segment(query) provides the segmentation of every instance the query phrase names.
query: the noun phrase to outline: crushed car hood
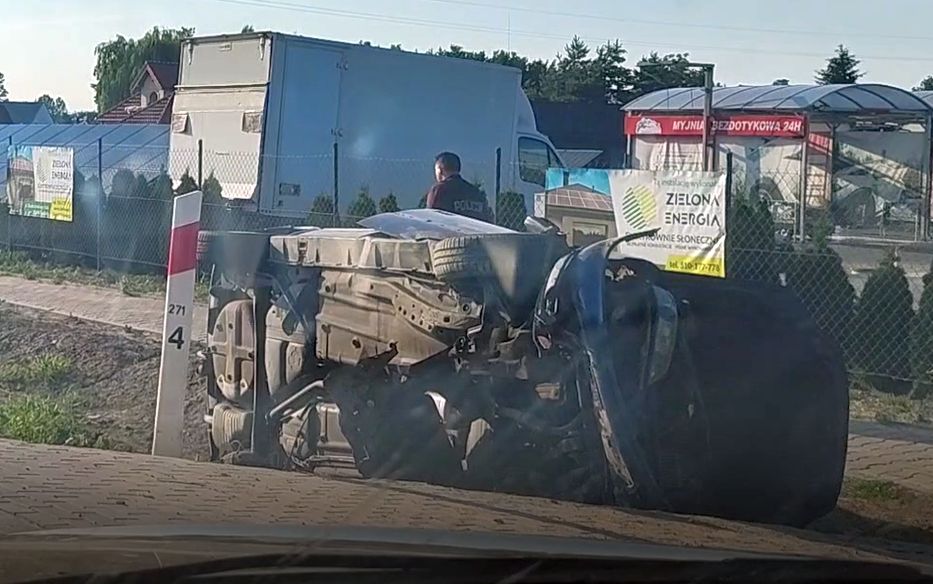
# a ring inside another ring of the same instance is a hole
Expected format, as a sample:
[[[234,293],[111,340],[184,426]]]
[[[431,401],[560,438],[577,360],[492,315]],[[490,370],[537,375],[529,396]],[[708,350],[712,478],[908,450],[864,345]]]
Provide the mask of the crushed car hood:
[[[165,524],[24,532],[0,540],[0,561],[4,567],[0,582],[15,582],[80,574],[121,573],[237,558],[297,554],[316,556],[402,557],[441,558],[569,558],[590,560],[684,562],[714,563],[737,560],[768,561],[793,560],[840,560],[835,557],[813,557],[663,545],[634,541],[431,530],[363,527],[273,526],[228,524]],[[848,558],[844,560],[877,564],[882,559],[866,554],[864,558]]]

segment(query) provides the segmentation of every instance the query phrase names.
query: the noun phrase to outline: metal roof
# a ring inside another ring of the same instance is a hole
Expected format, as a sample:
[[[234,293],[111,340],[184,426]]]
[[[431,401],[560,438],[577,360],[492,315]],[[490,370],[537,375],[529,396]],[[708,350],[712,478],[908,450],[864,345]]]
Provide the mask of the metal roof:
[[[933,91],[923,90],[919,91],[915,91],[912,93],[933,107]]]
[[[838,113],[843,114],[874,113],[927,113],[933,109],[930,104],[910,92],[896,87],[880,84],[855,84],[851,85],[828,85],[744,86],[715,88],[713,94],[713,109],[718,110],[745,111]],[[684,112],[703,111],[704,88],[672,88],[649,93],[626,104],[623,109],[627,111]]]

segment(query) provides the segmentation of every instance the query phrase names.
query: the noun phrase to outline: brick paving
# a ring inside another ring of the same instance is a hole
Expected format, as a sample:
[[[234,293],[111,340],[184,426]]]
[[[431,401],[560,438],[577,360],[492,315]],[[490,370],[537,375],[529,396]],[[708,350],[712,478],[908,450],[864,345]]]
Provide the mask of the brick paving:
[[[160,298],[126,296],[117,290],[69,285],[61,285],[0,275],[0,300],[41,310],[48,310],[80,318],[161,334],[163,302]],[[853,421],[851,425],[847,471],[855,476],[894,481],[920,491],[933,492],[933,429],[899,424],[885,425],[871,422]],[[206,307],[200,306],[195,308],[194,327],[196,338],[203,339],[205,334]]]
[[[712,548],[868,559],[890,554],[905,560],[933,562],[930,550],[915,546],[886,544],[877,540],[835,540],[825,535],[785,528],[747,525],[711,518],[650,513],[501,494],[462,490],[417,483],[362,480],[212,464],[135,454],[0,440],[0,535],[39,530],[137,525],[204,524],[345,526],[430,529],[576,537]]]

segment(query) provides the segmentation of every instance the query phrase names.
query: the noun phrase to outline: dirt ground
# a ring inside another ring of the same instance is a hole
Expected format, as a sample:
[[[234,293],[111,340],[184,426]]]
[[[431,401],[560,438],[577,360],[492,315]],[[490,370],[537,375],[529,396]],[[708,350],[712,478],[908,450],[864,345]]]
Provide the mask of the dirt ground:
[[[148,452],[150,448],[158,379],[159,341],[155,335],[125,330],[49,313],[0,304],[0,366],[30,359],[42,354],[54,354],[66,357],[73,365],[57,387],[41,391],[76,397],[89,426],[103,437],[110,448],[135,452]],[[814,531],[854,538],[868,538],[933,546],[933,495],[917,493],[892,484],[849,477],[837,510],[809,527]],[[207,460],[206,427],[202,420],[206,407],[206,389],[197,376],[192,357],[185,413],[184,455],[192,460]]]
[[[24,362],[39,355],[58,355],[67,358],[72,365],[67,375],[47,393],[73,397],[78,406],[86,409],[87,422],[90,428],[104,437],[111,448],[133,452],[149,452],[151,445],[157,391],[160,348],[159,339],[153,335],[111,327],[64,316],[7,305],[0,305],[0,364]],[[185,412],[184,454],[189,459],[207,459],[207,430],[202,420],[206,409],[206,390],[197,377],[192,356]]]

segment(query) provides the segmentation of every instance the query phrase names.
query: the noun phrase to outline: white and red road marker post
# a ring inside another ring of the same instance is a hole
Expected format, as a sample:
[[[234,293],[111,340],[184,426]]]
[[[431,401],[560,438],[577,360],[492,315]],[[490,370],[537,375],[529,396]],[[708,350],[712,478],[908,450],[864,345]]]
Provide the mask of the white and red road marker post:
[[[152,448],[152,455],[182,457],[184,419],[184,406],[187,387],[188,366],[194,303],[194,293],[197,271],[197,261],[196,254],[202,195],[200,190],[175,197],[168,260],[166,293],[158,389]]]

